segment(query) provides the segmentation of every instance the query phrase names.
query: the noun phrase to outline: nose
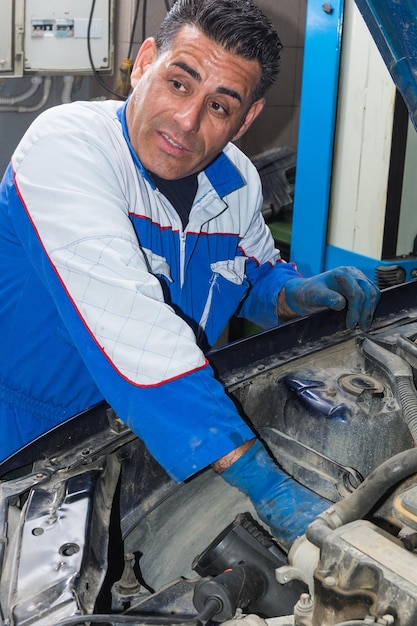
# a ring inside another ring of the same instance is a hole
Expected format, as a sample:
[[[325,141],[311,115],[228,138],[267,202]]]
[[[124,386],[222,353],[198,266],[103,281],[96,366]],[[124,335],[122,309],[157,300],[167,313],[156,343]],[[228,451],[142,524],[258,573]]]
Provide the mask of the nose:
[[[203,113],[204,107],[203,103],[198,98],[187,98],[177,106],[174,116],[175,119],[184,132],[196,133],[199,130]]]

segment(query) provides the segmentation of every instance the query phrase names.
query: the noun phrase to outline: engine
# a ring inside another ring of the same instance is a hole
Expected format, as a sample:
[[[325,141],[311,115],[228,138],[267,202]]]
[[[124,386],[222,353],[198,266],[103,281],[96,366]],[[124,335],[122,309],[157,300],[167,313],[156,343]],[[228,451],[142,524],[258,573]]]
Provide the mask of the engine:
[[[344,319],[320,314],[221,348],[210,356],[214,368],[243,415],[254,427],[281,467],[297,480],[330,501],[329,509],[317,517],[287,553],[257,517],[250,501],[209,468],[180,485],[174,484],[141,443],[120,421],[107,405],[95,407],[88,415],[77,416],[22,451],[0,468],[0,520],[4,535],[0,547],[0,623],[15,626],[67,626],[88,622],[119,624],[224,624],[228,626],[417,626],[417,402],[417,312],[407,304],[415,288],[412,284],[384,299],[382,312],[368,334],[344,330]]]

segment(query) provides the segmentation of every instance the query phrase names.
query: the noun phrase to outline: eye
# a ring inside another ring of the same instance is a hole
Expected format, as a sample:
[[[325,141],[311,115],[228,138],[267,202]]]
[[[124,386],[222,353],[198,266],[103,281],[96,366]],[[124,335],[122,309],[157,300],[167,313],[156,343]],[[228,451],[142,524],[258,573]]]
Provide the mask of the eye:
[[[183,83],[176,79],[172,79],[170,82],[174,90],[180,92],[185,92],[186,90],[186,88]]]
[[[216,116],[220,117],[224,117],[228,116],[229,112],[228,109],[216,101],[211,101],[213,102],[210,102],[209,106],[211,110]]]

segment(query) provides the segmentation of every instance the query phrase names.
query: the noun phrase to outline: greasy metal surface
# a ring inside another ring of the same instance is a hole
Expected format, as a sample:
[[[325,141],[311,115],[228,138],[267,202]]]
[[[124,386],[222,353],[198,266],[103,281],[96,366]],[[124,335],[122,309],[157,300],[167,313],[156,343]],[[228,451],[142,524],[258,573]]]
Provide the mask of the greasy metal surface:
[[[86,439],[83,446],[74,449],[61,456],[37,462],[35,472],[26,467],[0,483],[0,511],[4,540],[1,545],[0,609],[6,620],[18,624],[31,624],[35,621],[38,626],[50,626],[81,611],[93,612],[97,596],[103,583],[107,568],[110,517],[120,466],[111,448],[117,445],[108,437],[105,447],[99,435],[95,441]],[[100,457],[99,450],[104,448],[107,452]]]
[[[413,445],[413,439],[401,413],[399,401],[389,383],[381,374],[366,369],[365,359],[356,341],[352,339],[346,342],[325,347],[319,352],[313,352],[296,359],[269,366],[255,377],[251,377],[231,387],[231,394],[241,408],[242,412],[257,429],[276,429],[303,445],[313,449],[343,466],[349,467],[365,477],[381,463],[394,454]],[[294,393],[286,384],[287,375],[316,382],[315,392],[328,406],[344,407],[344,412],[327,415],[317,409],[317,403],[311,403]],[[358,376],[364,374],[375,377],[384,388],[383,395],[366,389],[358,397],[340,386],[339,379],[347,374]],[[319,473],[316,485],[309,483],[312,488],[319,488]]]
[[[334,531],[329,536],[323,547],[319,566],[315,574],[318,591],[313,616],[312,626],[320,626],[339,623],[349,619],[363,619],[369,614],[379,616],[390,614],[395,616],[394,624],[401,626],[414,626],[417,622],[417,579],[416,556],[405,551],[400,542],[367,521],[358,520]]]
[[[334,502],[352,492],[364,479],[357,470],[350,467],[344,466],[322,453],[275,429],[269,428],[259,429],[260,435],[285,471],[302,483],[326,498]]]
[[[104,402],[69,419],[23,447],[19,451],[0,463],[0,477],[35,462],[57,470],[60,465],[80,465],[90,462],[100,454],[107,454],[126,443],[135,439],[135,435],[124,425],[107,403]]]
[[[345,325],[346,312],[325,311],[308,317],[295,320],[280,327],[254,335],[212,351],[209,356],[211,362],[218,375],[228,387],[257,375],[271,367],[297,359],[307,354],[313,354],[325,348],[362,335],[359,331],[347,331]],[[373,324],[372,329],[378,329],[417,319],[416,299],[417,289],[417,279],[383,291]]]
[[[73,593],[74,583],[80,573],[89,533],[89,526],[92,510],[95,476],[89,473],[54,485],[54,490],[48,485],[31,490],[27,503],[22,512],[26,519],[24,523],[21,541],[21,551],[13,595],[14,617],[17,622],[23,624],[32,620],[35,605],[39,617],[42,612],[49,612],[52,606],[71,605],[70,614],[78,609]],[[42,563],[42,577],[39,570],[39,563]]]

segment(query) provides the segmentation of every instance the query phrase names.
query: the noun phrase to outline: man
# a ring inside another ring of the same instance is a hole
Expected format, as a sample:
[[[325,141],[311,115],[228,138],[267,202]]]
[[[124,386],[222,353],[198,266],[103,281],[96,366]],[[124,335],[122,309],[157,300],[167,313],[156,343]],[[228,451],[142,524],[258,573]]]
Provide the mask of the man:
[[[148,38],[140,48],[131,76],[133,91],[127,102],[79,102],[53,108],[40,115],[19,143],[1,185],[0,279],[2,351],[0,365],[1,459],[62,421],[105,399],[140,438],[173,479],[180,482],[210,464],[251,498],[257,510],[283,545],[288,546],[327,503],[293,481],[278,468],[214,377],[204,353],[216,341],[235,312],[267,328],[326,306],[338,310],[348,305],[347,326],[369,327],[379,292],[358,270],[342,268],[308,279],[301,278],[293,266],[282,261],[261,215],[261,186],[254,166],[231,142],[243,134],[263,109],[264,95],[277,74],[281,44],[268,19],[246,0],[178,0],[167,16],[156,38]]]

